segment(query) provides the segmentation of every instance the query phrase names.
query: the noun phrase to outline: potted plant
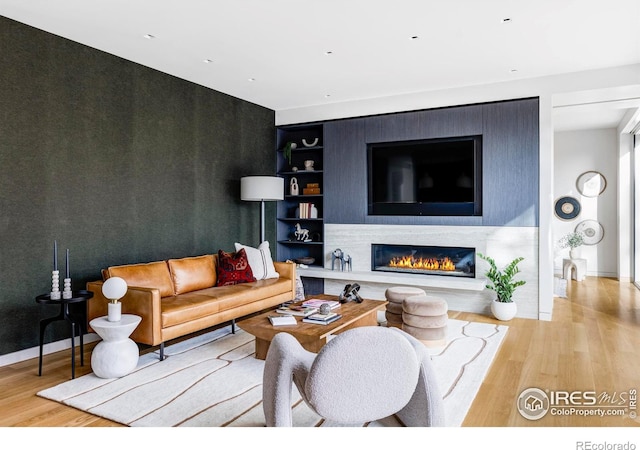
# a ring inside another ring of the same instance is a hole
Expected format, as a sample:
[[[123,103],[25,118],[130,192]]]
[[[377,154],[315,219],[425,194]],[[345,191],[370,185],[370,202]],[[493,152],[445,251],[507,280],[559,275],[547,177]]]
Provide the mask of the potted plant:
[[[570,248],[570,259],[576,259],[580,257],[578,248],[584,244],[584,237],[583,233],[579,232],[572,232],[562,237],[559,242],[561,248]]]
[[[491,268],[485,274],[489,282],[485,287],[496,292],[497,298],[492,301],[491,310],[495,317],[499,320],[511,320],[517,314],[517,307],[512,297],[516,288],[525,284],[525,280],[514,280],[514,278],[520,271],[518,265],[524,258],[519,256],[509,263],[502,271],[498,269],[494,259],[488,256],[478,253],[478,257],[488,262]]]
[[[298,145],[293,142],[287,142],[283,148],[283,155],[290,165],[291,165],[292,161],[292,150],[296,149]]]

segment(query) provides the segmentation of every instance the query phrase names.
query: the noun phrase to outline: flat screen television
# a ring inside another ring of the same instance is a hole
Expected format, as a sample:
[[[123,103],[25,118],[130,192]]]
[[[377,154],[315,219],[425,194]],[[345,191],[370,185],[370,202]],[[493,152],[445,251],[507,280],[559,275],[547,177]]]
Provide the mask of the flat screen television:
[[[367,144],[368,160],[368,215],[439,216],[478,216],[482,214],[481,200],[482,196],[482,137],[478,135],[452,138],[376,143]]]

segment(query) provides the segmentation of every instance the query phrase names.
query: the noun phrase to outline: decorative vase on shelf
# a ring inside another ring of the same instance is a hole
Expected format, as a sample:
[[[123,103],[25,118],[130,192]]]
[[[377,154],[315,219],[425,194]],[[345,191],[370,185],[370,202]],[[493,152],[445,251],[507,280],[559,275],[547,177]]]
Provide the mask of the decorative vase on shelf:
[[[299,186],[296,178],[294,176],[290,181],[290,195],[295,196],[299,195]]]
[[[573,259],[579,259],[581,255],[581,251],[579,247],[574,248],[570,249],[570,258]]]

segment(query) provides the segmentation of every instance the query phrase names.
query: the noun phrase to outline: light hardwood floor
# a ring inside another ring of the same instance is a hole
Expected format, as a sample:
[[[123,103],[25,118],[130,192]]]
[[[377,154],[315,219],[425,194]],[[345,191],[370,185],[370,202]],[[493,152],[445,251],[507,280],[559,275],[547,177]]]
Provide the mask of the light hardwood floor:
[[[571,281],[568,288],[569,298],[555,298],[553,321],[515,319],[507,323],[509,330],[502,346],[462,426],[471,427],[504,426],[560,426],[613,427],[640,426],[640,419],[633,420],[628,417],[609,417],[553,416],[548,414],[539,421],[529,421],[520,416],[515,406],[517,397],[526,388],[535,387],[545,390],[585,390],[611,394],[632,389],[640,390],[640,292],[631,283],[620,283],[611,279],[590,277],[582,282]],[[38,359],[34,359],[0,368],[0,427],[115,427],[120,425],[36,396],[38,391],[65,381],[70,377],[69,350],[45,356],[42,377],[38,376]],[[451,311],[450,317],[465,320],[494,323],[499,322],[481,315]],[[85,367],[76,366],[76,377],[90,372],[90,356],[93,345],[85,345]]]

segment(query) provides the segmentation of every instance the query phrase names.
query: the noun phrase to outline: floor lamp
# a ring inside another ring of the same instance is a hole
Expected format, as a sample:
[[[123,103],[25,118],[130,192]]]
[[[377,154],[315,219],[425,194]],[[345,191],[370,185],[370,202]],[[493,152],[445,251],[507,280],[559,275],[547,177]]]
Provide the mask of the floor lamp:
[[[260,218],[260,243],[265,242],[265,201],[276,201],[284,199],[284,178],[268,176],[250,176],[241,178],[241,199],[245,201],[261,201]]]

